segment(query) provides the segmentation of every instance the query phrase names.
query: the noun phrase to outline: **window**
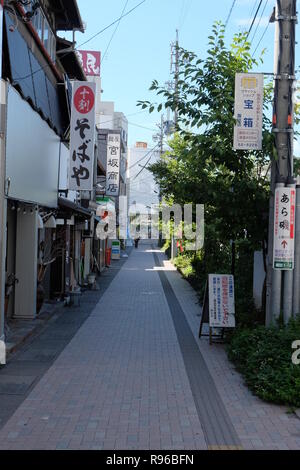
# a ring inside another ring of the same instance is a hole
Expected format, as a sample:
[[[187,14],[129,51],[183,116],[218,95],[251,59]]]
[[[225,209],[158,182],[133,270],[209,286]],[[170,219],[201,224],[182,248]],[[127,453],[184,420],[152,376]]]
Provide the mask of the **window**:
[[[43,36],[43,21],[42,23],[43,18],[42,15],[37,12],[34,17],[32,23],[38,35],[42,42]]]
[[[56,55],[56,42],[55,35],[52,31],[50,27],[49,22],[40,7],[36,12],[32,20],[32,24],[45,48],[52,60],[55,61]]]

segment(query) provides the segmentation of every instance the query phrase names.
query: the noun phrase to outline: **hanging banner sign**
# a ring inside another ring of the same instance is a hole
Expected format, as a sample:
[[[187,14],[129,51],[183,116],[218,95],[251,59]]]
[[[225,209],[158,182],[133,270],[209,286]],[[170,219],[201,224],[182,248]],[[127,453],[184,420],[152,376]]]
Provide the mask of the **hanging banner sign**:
[[[273,263],[273,268],[277,270],[294,270],[294,254],[295,232],[295,214],[296,192],[295,188],[289,188],[283,187],[281,188],[277,188],[275,192],[275,203],[274,226],[274,240]]]
[[[87,77],[92,76],[96,76],[100,77],[101,55],[102,54],[98,51],[94,51],[79,50],[77,53],[85,74]]]
[[[121,139],[120,134],[108,134],[107,139],[107,157],[106,180],[106,196],[119,196],[120,170],[120,159],[121,143]]]
[[[85,82],[74,82],[73,86],[72,103],[70,131],[70,155],[69,190],[89,191],[93,190],[94,151],[95,127],[95,100],[96,84]]]
[[[249,74],[237,73],[235,81],[235,115],[236,123],[234,129],[234,144],[233,148],[236,150],[262,150],[262,135],[263,113],[263,94],[264,78],[263,74]]]

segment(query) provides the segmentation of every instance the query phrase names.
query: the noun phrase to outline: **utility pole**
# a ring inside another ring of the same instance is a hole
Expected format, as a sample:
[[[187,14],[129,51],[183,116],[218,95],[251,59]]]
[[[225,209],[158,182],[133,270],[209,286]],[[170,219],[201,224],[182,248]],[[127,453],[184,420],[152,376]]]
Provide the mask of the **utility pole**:
[[[277,0],[274,20],[276,24],[275,38],[274,95],[273,122],[273,129],[277,159],[272,165],[271,186],[271,192],[269,230],[267,288],[266,325],[276,322],[282,311],[282,306],[285,322],[292,316],[293,286],[293,271],[282,271],[273,269],[273,248],[274,240],[273,236],[274,224],[274,192],[277,187],[288,187],[295,184],[293,176],[293,145],[294,133],[293,126],[294,122],[293,115],[293,98],[295,74],[295,28],[297,20],[296,7],[296,0]]]
[[[179,35],[178,30],[176,30],[175,57],[175,90],[176,106],[174,116],[174,123],[175,131],[176,131],[178,120],[178,101],[179,81]]]

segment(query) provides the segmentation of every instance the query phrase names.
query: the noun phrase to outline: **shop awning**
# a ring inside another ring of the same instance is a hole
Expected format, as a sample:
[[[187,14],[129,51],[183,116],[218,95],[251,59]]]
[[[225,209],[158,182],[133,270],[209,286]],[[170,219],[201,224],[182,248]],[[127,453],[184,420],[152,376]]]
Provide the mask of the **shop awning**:
[[[90,218],[93,214],[90,210],[86,209],[71,201],[67,199],[59,197],[58,200],[58,204],[60,209],[64,210],[64,212],[68,212],[70,216],[71,215],[75,213],[76,214],[82,216],[86,218]]]

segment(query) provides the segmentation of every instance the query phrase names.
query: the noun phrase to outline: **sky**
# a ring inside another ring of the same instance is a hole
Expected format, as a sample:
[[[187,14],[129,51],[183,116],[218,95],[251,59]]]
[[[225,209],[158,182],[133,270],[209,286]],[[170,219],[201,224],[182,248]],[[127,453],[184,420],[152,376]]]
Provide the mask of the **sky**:
[[[170,79],[170,58],[171,54],[170,43],[176,39],[176,29],[179,29],[179,42],[181,46],[196,53],[200,57],[205,57],[210,32],[214,21],[219,20],[225,23],[234,4],[226,30],[226,41],[229,45],[235,32],[248,30],[260,0],[209,0],[146,0],[142,5],[121,20],[117,28],[113,26],[86,44],[83,49],[100,50],[104,56],[102,63],[102,101],[115,101],[115,110],[123,112],[127,116],[129,123],[129,144],[133,146],[136,141],[146,141],[151,145],[153,136],[157,131],[156,125],[160,120],[160,116],[156,113],[141,112],[136,105],[138,100],[158,101],[154,93],[148,91],[152,81],[156,78],[162,85]],[[77,0],[83,21],[86,23],[86,30],[84,34],[78,32],[76,38],[78,48],[82,43],[120,17],[123,11],[127,12],[142,0]],[[256,71],[268,73],[273,72],[274,24],[267,24],[276,0],[263,0],[261,8],[249,37],[252,42],[252,52],[261,40],[256,55],[263,49],[267,47],[264,62]],[[299,48],[297,45],[297,55],[296,66],[299,66]]]

